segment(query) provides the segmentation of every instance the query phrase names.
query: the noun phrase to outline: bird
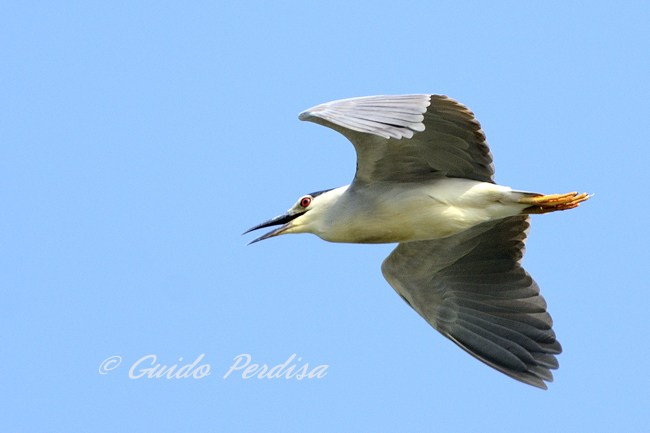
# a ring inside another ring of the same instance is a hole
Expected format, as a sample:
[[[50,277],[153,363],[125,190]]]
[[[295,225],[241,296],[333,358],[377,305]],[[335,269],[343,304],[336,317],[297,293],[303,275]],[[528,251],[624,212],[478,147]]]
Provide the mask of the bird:
[[[434,328],[472,356],[498,371],[518,381],[543,389],[553,380],[552,371],[559,367],[556,356],[563,351],[552,328],[553,323],[537,284],[521,264],[532,215],[571,209],[590,198],[590,194],[576,192],[549,195],[512,189],[495,183],[493,157],[481,126],[470,109],[448,96],[433,94],[362,96],[318,105],[299,114],[299,119],[328,127],[342,134],[354,145],[357,157],[356,173],[351,184],[304,195],[285,213],[255,226],[244,233],[278,225],[275,229],[253,240],[249,244],[285,234],[311,233],[328,242],[372,244],[398,243],[381,265],[383,276],[402,299]]]

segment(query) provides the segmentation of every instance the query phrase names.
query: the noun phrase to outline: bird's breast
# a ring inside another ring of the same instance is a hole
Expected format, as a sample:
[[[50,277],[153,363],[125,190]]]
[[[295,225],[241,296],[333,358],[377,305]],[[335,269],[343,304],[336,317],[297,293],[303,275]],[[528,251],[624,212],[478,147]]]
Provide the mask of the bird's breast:
[[[514,205],[503,199],[513,192],[510,188],[487,183],[463,179],[445,179],[425,184],[375,184],[359,188],[349,188],[325,214],[315,234],[327,241],[351,243],[392,243],[441,238],[458,233],[482,222],[520,213],[521,205]]]

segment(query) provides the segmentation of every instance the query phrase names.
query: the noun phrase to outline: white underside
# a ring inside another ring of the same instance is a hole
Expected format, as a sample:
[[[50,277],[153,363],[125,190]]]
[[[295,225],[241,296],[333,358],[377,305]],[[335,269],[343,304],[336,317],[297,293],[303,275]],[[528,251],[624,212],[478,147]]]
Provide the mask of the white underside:
[[[352,243],[384,243],[403,242],[441,238],[460,232],[480,223],[519,214],[527,206],[517,202],[525,193],[514,191],[510,188],[493,184],[463,179],[445,178],[424,183],[407,183],[401,184],[380,182],[358,188],[346,186],[331,191],[317,198],[320,203],[302,217],[295,220],[296,224],[286,233],[314,233],[326,241]]]

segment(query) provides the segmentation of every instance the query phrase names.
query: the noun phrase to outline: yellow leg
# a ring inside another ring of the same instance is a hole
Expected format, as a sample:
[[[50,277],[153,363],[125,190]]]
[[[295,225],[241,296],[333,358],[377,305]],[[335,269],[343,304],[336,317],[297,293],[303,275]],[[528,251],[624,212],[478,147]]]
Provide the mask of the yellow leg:
[[[524,197],[519,199],[520,203],[530,205],[526,208],[521,213],[528,214],[540,214],[571,209],[579,206],[579,203],[583,202],[590,198],[591,196],[585,193],[579,194],[576,192],[571,192],[573,193],[550,195],[543,195],[531,197]]]

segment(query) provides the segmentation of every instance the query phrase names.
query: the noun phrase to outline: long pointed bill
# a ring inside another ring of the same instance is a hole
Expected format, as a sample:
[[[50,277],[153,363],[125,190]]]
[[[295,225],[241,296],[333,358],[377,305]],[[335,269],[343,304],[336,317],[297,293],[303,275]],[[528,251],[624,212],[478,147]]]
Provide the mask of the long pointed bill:
[[[291,227],[290,222],[294,219],[303,214],[305,212],[298,212],[291,210],[284,214],[267,221],[255,226],[242,234],[245,234],[255,230],[276,225],[284,224],[282,226],[262,236],[255,239],[247,244],[248,245],[282,234],[286,230]]]

